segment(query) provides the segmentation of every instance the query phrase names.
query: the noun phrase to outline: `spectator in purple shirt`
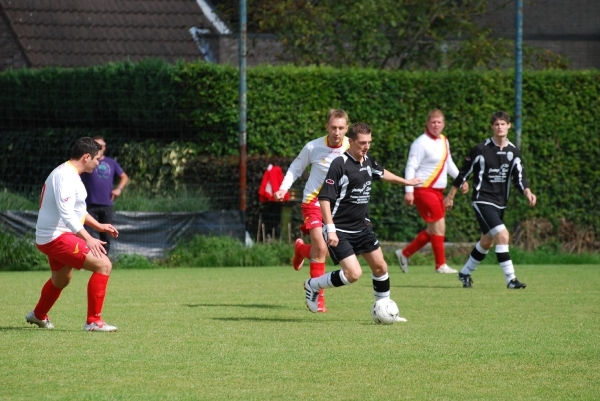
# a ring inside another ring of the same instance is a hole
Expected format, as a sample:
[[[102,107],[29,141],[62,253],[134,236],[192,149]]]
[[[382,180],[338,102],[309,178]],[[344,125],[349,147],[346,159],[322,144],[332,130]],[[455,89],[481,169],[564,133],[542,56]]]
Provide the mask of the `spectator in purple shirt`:
[[[87,212],[99,222],[103,224],[112,224],[113,220],[113,210],[114,200],[121,195],[129,180],[128,176],[121,167],[115,160],[104,155],[106,148],[106,142],[102,136],[95,136],[93,139],[103,147],[100,151],[99,164],[91,173],[82,173],[81,178],[85,186],[87,193],[86,204],[87,202]],[[111,237],[105,233],[99,233],[100,240],[105,242],[104,247],[108,255],[110,248]],[[115,177],[119,177],[119,181],[117,187],[113,189]]]

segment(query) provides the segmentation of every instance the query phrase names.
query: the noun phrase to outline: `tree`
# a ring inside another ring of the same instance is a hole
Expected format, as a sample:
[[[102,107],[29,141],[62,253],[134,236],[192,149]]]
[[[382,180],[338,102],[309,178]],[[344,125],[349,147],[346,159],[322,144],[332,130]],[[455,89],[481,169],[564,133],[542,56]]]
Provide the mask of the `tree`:
[[[484,69],[510,67],[514,64],[512,41],[491,38],[491,30],[478,24],[478,17],[487,11],[489,0],[247,0],[249,31],[274,33],[283,44],[283,58],[297,65],[329,65],[337,67],[357,67],[403,69]],[[568,61],[559,55],[525,46],[524,66],[532,68],[566,68]],[[223,0],[217,2],[217,9],[228,16],[236,13],[237,0]]]

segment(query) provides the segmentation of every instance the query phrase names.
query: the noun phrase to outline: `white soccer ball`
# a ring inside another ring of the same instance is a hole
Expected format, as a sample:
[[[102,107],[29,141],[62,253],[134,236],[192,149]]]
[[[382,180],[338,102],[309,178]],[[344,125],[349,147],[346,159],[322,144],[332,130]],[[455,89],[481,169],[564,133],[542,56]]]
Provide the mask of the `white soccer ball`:
[[[371,314],[373,319],[375,323],[380,324],[385,324],[387,325],[395,323],[400,313],[397,304],[392,300],[388,298],[386,299],[381,299],[375,302],[372,307]]]

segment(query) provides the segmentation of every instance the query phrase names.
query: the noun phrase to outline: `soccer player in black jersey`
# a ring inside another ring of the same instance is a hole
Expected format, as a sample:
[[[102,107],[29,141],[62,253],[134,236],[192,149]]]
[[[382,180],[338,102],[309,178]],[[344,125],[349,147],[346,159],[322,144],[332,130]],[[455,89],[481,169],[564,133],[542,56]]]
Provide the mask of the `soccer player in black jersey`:
[[[488,139],[472,148],[452,185],[450,190],[444,201],[446,208],[451,209],[453,205],[453,199],[457,191],[470,175],[473,175],[473,187],[472,205],[481,230],[480,240],[475,246],[462,270],[457,275],[465,288],[471,288],[473,282],[471,275],[492,247],[496,243],[495,251],[500,265],[504,272],[508,289],[523,289],[527,285],[517,280],[509,251],[509,233],[503,222],[504,212],[507,206],[510,190],[511,178],[516,188],[528,199],[530,206],[536,206],[536,197],[530,190],[519,150],[506,138],[510,127],[510,116],[504,111],[498,111],[492,115],[491,122],[493,137]]]
[[[341,264],[341,269],[308,280],[304,283],[307,308],[313,313],[318,311],[317,298],[319,290],[347,285],[357,281],[363,273],[357,258],[361,254],[371,267],[375,299],[390,298],[390,284],[387,267],[379,243],[372,229],[367,215],[373,179],[404,185],[416,185],[422,182],[417,178],[407,180],[393,174],[377,164],[373,158],[367,155],[371,142],[371,129],[368,124],[358,123],[352,126],[347,135],[349,142],[349,149],[342,155],[333,160],[326,176],[318,197],[324,225],[324,235],[333,264]],[[407,321],[400,316],[398,321]]]

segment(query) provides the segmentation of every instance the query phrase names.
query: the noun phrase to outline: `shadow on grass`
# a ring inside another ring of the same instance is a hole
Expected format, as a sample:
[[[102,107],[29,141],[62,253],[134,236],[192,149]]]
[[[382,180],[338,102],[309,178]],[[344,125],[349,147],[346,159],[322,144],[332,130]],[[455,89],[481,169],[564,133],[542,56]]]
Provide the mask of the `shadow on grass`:
[[[186,304],[184,305],[190,308],[199,307],[243,307],[247,308],[266,309],[279,309],[284,307],[279,305],[263,304],[242,304],[220,303],[215,303],[213,304]]]
[[[396,288],[417,288],[438,289],[444,289],[451,290],[458,289],[463,290],[462,284],[461,286],[459,282],[458,286],[454,285],[450,286],[436,286],[430,285],[432,286],[426,285],[391,285],[391,287]]]
[[[236,317],[232,317],[230,318],[212,318],[212,320],[223,321],[239,322],[243,321],[266,322],[289,322],[306,323],[306,319],[282,318],[270,318],[248,317],[244,318]]]

